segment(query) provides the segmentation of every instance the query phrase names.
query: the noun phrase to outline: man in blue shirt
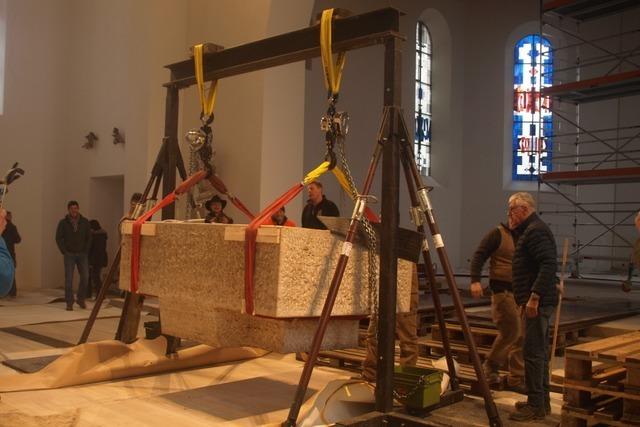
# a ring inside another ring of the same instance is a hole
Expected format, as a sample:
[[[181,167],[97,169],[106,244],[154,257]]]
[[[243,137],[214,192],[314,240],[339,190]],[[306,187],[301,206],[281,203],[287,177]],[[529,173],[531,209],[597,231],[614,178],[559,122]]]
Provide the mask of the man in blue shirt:
[[[6,245],[4,239],[0,238],[0,297],[4,297],[10,292],[13,282],[15,271],[13,260]],[[4,209],[0,209],[0,234],[3,232],[6,226],[6,212]]]

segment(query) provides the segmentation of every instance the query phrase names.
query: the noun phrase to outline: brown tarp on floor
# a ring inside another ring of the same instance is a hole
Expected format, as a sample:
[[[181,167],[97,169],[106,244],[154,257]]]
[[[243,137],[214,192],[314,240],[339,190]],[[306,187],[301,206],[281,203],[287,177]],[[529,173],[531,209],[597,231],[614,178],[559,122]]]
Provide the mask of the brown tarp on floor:
[[[9,392],[57,388],[173,371],[226,362],[260,357],[267,353],[265,350],[249,347],[229,348],[215,348],[203,345],[183,349],[170,356],[164,355],[167,347],[166,339],[161,336],[153,340],[140,339],[128,345],[116,340],[100,341],[76,346],[37,373],[0,376],[0,392]]]

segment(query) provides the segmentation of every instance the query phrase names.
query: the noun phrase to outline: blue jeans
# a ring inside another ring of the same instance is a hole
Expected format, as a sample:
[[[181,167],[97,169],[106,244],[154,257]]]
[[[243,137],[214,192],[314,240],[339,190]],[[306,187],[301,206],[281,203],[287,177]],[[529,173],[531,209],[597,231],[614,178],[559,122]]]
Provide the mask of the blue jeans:
[[[525,317],[525,329],[523,351],[525,370],[525,383],[527,388],[528,404],[535,407],[542,408],[549,402],[549,325],[551,316],[554,312],[555,306],[540,306],[538,316],[531,318]]]
[[[65,280],[65,298],[67,306],[72,306],[74,301],[72,284],[73,280],[74,267],[77,266],[79,272],[80,278],[79,286],[77,292],[77,299],[78,303],[83,303],[87,292],[88,276],[88,255],[85,253],[66,253],[64,256]]]

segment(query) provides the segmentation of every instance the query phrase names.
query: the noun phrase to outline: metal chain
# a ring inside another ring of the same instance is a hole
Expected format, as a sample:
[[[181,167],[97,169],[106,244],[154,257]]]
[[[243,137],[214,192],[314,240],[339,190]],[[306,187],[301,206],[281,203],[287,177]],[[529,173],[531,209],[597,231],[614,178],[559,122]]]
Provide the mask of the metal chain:
[[[197,151],[190,147],[189,170],[189,176],[192,176],[198,169],[198,158]],[[186,206],[186,219],[190,219],[194,217],[194,211],[195,211],[192,207],[191,201],[195,201],[194,196],[195,186],[190,188],[187,195],[188,199]]]
[[[371,313],[371,318],[374,319],[377,317],[378,309],[378,283],[377,279],[378,275],[377,254],[377,240],[375,231],[366,216],[363,216],[361,222],[368,237],[368,271],[369,293],[369,306]],[[350,189],[352,197],[356,199],[358,195],[346,156],[345,149],[344,136],[337,137],[341,165],[341,169],[347,179]]]

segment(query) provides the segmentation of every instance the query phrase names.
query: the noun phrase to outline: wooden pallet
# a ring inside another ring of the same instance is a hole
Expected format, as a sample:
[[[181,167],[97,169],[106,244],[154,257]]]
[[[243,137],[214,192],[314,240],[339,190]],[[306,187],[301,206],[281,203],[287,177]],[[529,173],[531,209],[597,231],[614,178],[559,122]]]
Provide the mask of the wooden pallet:
[[[339,350],[325,351],[320,352],[318,359],[317,364],[326,366],[330,366],[357,372],[361,372],[362,363],[366,356],[366,349],[359,346],[359,348]],[[477,378],[473,366],[460,363],[460,368],[457,374],[459,380],[462,386],[474,393],[476,392]],[[426,357],[419,357],[416,366],[433,369],[433,364],[437,359]],[[503,383],[506,382],[506,372],[500,371],[500,376]],[[396,363],[399,363],[399,349],[396,347]]]
[[[579,427],[599,423],[607,425],[633,425],[640,426],[640,332],[632,332],[626,334],[594,341],[567,348],[565,355],[565,377],[564,382],[565,394],[562,415],[562,425]]]
[[[493,325],[487,324],[482,326],[472,325],[470,328],[475,343],[479,350],[479,354],[483,357],[487,354],[498,334],[498,330]],[[586,329],[578,329],[574,330],[566,329],[558,332],[558,339],[556,349],[556,356],[562,356],[566,347],[580,343],[586,339],[585,334]],[[461,356],[466,361],[466,344],[461,325],[457,323],[447,322],[446,327],[449,338],[452,343],[457,343],[462,345],[464,350]],[[431,329],[432,333],[433,347],[442,347],[442,337],[438,325],[434,324]],[[550,345],[552,339],[550,335]]]

